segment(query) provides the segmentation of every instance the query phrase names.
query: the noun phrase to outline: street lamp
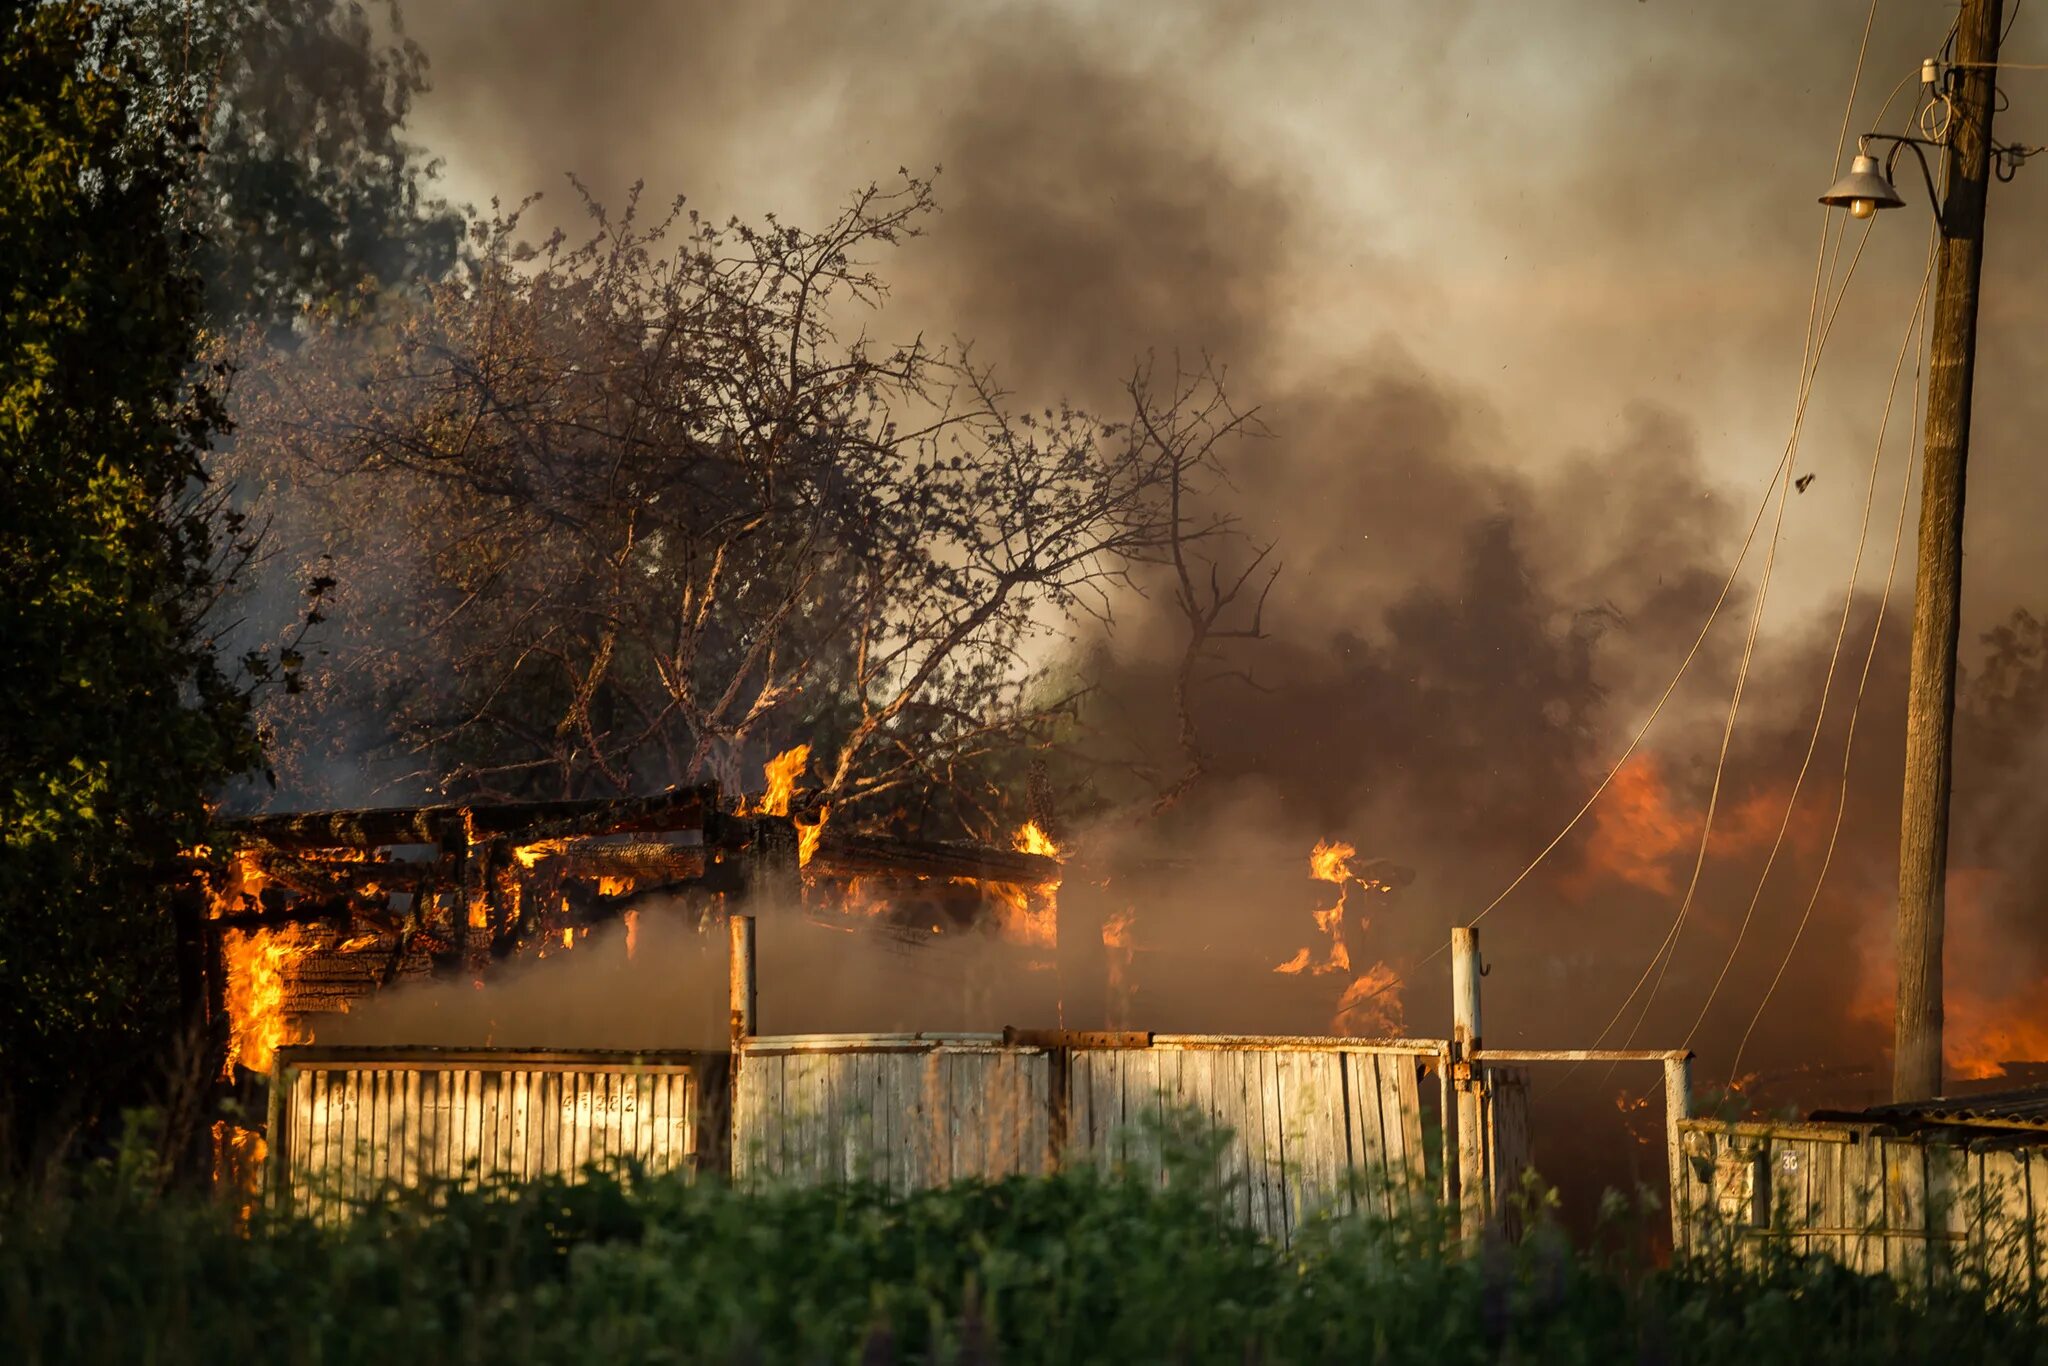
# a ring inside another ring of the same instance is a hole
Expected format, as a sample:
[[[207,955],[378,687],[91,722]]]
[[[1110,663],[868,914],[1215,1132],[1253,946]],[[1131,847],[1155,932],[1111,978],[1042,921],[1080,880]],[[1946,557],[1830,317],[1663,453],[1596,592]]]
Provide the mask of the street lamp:
[[[1904,201],[1888,177],[1880,171],[1877,157],[1860,152],[1853,159],[1850,171],[1837,180],[1820,199],[1820,203],[1833,207],[1847,207],[1852,217],[1862,219],[1871,217],[1880,209],[1902,207]]]
[[[1900,151],[1911,149],[1919,162],[1938,223],[1943,220],[1943,208],[1923,147],[1943,147],[1943,143],[1921,138],[1867,132],[1859,138],[1857,155],[1853,158],[1850,170],[1833,184],[1818,202],[1833,207],[1846,207],[1855,219],[1868,219],[1879,210],[1902,207],[1905,203],[1890,177]],[[1881,170],[1878,158],[1867,151],[1872,140],[1891,142],[1893,146]]]

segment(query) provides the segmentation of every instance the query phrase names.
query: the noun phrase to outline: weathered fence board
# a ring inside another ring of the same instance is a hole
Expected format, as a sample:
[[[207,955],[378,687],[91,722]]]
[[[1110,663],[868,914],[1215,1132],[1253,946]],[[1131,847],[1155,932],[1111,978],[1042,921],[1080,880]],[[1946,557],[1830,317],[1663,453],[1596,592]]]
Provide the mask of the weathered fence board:
[[[693,1169],[701,1153],[724,1145],[703,1142],[706,1115],[722,1117],[723,1105],[701,1106],[704,1080],[723,1086],[724,1059],[697,1054],[552,1054],[487,1050],[295,1048],[280,1051],[273,1079],[271,1186],[281,1200],[324,1219],[340,1218],[350,1207],[390,1192],[444,1182],[460,1185],[577,1173],[589,1164],[616,1170],[630,1161],[649,1171]]]
[[[900,1193],[965,1178],[1044,1172],[1056,1164],[1087,1164],[1163,1184],[1174,1162],[1169,1114],[1189,1114],[1231,1134],[1216,1169],[1240,1220],[1270,1236],[1287,1241],[1305,1220],[1325,1211],[1394,1214],[1430,1197],[1432,1178],[1424,1150],[1418,1060],[1439,1056],[1433,1044],[1377,1045],[1341,1041],[1154,1036],[1149,1043],[1067,1046],[1011,1041],[993,1035],[873,1036],[752,1037],[741,1051],[734,1106],[733,1162],[737,1179],[806,1182],[874,1181]]]
[[[1732,1243],[1738,1256],[1755,1257],[1769,1243],[1836,1258],[1858,1272],[1890,1274],[1913,1285],[1925,1285],[1966,1272],[2039,1292],[2048,1286],[2043,1243],[2048,1224],[2048,1159],[2038,1144],[2003,1136],[1889,1132],[1879,1125],[1838,1122],[1761,1124],[1694,1119],[1681,1124],[1684,1161],[1672,1175],[1674,1201],[1692,1213],[1685,1242],[1692,1253]]]

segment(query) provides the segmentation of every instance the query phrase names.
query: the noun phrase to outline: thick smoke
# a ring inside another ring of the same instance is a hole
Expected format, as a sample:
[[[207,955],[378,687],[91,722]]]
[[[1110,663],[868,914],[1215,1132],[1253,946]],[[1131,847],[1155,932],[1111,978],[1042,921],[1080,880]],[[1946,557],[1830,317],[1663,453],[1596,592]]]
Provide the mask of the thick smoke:
[[[939,163],[943,216],[887,270],[900,284],[880,326],[966,335],[1029,398],[1060,392],[1106,407],[1141,352],[1214,355],[1276,435],[1236,450],[1236,509],[1285,563],[1260,640],[1229,656],[1251,679],[1206,687],[1198,711],[1217,758],[1208,786],[1144,837],[1204,868],[1155,882],[1139,911],[1132,1024],[1284,1029],[1328,1024],[1322,985],[1270,974],[1271,949],[1306,941],[1310,844],[1331,835],[1415,870],[1414,882],[1373,902],[1366,952],[1405,970],[1490,900],[1571,816],[1650,711],[1716,597],[1790,419],[1823,182],[1865,7],[1759,4],[1264,9],[1230,4],[1113,13],[1081,6],[888,7],[444,5],[413,17],[437,74],[422,117],[458,188],[513,198],[575,170],[605,194],[643,177],[716,213],[814,210],[863,177]],[[1876,228],[1828,353],[1798,469],[1818,480],[1789,501],[1771,598],[1719,796],[1714,843],[1674,960],[1634,1041],[1699,1049],[1703,1077],[1721,1080],[1803,912],[1829,842],[1844,739],[1876,607],[1911,420],[1902,397],[1823,733],[1779,860],[1712,1010],[1692,1029],[1735,938],[1805,750],[1835,632],[1878,407],[1918,272],[1922,207]],[[2040,173],[1996,189],[1973,473],[1965,647],[1978,691],[1961,721],[1951,975],[1992,1019],[2009,1015],[2043,976],[2037,828],[2043,741],[2039,640],[1976,643],[2038,597],[2043,551],[2023,529],[2047,492],[2029,456],[2047,398],[2025,378],[2044,355],[2044,268],[2025,245],[2043,214]],[[1635,763],[1539,873],[1485,922],[1489,1040],[1589,1045],[1663,940],[1688,880],[1757,582],[1754,555],[1691,673]],[[1858,720],[1846,815],[1825,887],[1743,1070],[1881,1064],[1911,556],[1907,550]],[[1171,763],[1176,623],[1155,598],[1124,603],[1094,721]],[[1939,9],[1882,15],[1850,132],[1876,120],[1886,91],[1941,42]],[[802,1010],[864,1028],[943,1026],[896,966],[849,971],[860,1008]],[[1441,958],[1404,988],[1408,1029],[1443,1032],[1448,992]],[[1573,1105],[1606,1104],[1623,1081],[1588,1072],[1560,1084]],[[1868,1077],[1788,1093],[1807,1103],[1857,1098]],[[779,984],[764,952],[764,1003],[824,1000]],[[1032,992],[960,1014],[984,1027]],[[2023,15],[2016,50],[2048,32]],[[2006,128],[2035,116],[2018,91]],[[966,969],[935,953],[918,971]]]

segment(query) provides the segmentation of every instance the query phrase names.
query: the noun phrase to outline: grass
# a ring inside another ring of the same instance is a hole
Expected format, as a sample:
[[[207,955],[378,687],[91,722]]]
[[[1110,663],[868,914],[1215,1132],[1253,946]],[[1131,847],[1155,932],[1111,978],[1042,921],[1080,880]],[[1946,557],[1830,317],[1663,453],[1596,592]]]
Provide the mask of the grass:
[[[68,1189],[13,1193],[0,1204],[0,1359],[15,1363],[487,1363],[684,1362],[1602,1362],[2048,1362],[2048,1338],[2034,1313],[1979,1286],[1909,1294],[1830,1263],[1777,1255],[1747,1269],[1724,1257],[1678,1271],[1646,1269],[1628,1255],[1621,1202],[1608,1210],[1617,1236],[1574,1249],[1537,1208],[1525,1241],[1466,1254],[1428,1213],[1394,1226],[1351,1220],[1316,1224],[1287,1252],[1259,1242],[1220,1219],[1212,1183],[1169,1179],[1166,1189],[1086,1172],[960,1185],[899,1199],[871,1189],[737,1191],[719,1183],[632,1177],[404,1194],[366,1207],[340,1228],[258,1212],[246,1226],[219,1200],[157,1193],[144,1159],[108,1161]]]

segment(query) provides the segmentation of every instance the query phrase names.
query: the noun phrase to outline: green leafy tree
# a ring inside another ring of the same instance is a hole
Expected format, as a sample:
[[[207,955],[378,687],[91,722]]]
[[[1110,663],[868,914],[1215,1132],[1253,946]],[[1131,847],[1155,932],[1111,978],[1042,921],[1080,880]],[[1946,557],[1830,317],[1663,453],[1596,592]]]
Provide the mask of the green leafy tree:
[[[463,244],[464,217],[431,193],[436,168],[403,136],[414,98],[426,89],[426,56],[403,32],[396,3],[367,6],[357,0],[129,0],[121,37],[144,79],[147,98],[192,126],[205,149],[180,200],[200,276],[208,282],[209,313],[216,324],[254,320],[279,340],[305,310],[329,308],[447,273]]]
[[[223,416],[198,357],[205,296],[189,241],[169,229],[197,159],[194,129],[148,97],[148,71],[113,14],[82,3],[19,6],[8,19],[0,109],[0,453],[7,486],[0,507],[0,881],[0,1106],[21,1151],[50,1147],[154,1060],[177,1019],[173,939],[166,889],[181,849],[205,837],[207,792],[260,759],[240,678],[219,663],[202,623],[238,546],[224,542],[200,461]]]

